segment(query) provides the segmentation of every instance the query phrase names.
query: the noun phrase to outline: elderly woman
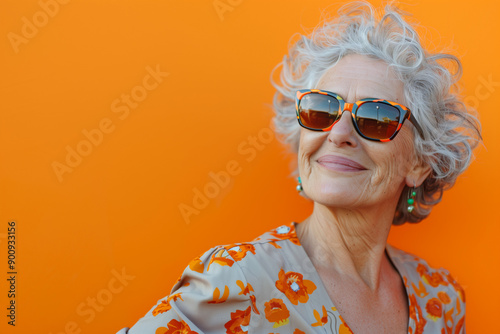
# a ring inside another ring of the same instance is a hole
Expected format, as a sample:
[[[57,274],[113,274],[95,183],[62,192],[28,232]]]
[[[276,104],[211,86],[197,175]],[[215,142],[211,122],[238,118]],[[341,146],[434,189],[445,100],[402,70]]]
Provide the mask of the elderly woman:
[[[388,245],[387,238],[392,225],[418,222],[428,216],[433,205],[440,201],[443,190],[451,186],[469,164],[473,149],[480,139],[479,124],[452,89],[461,72],[460,60],[448,54],[430,54],[423,50],[415,31],[394,8],[386,7],[384,16],[376,21],[373,8],[368,3],[357,3],[343,8],[337,18],[316,29],[310,37],[301,36],[282,63],[281,83],[275,96],[275,129],[298,155],[299,192],[314,202],[312,214],[301,223],[294,222],[280,226],[249,242],[214,247],[191,261],[172,289],[170,295],[162,299],[130,329],[124,328],[119,333],[352,333],[465,333],[465,296],[462,288],[445,269],[431,267],[425,260]],[[451,61],[457,70],[453,75],[441,61]]]

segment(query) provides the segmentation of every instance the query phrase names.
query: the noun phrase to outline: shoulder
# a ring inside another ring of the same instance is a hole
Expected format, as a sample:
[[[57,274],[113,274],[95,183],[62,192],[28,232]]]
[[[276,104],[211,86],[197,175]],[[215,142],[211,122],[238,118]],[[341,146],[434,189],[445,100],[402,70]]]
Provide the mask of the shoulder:
[[[287,291],[297,299],[292,305],[297,305],[297,301],[303,303],[316,287],[308,280],[300,278],[299,285],[305,289],[308,294],[294,294],[280,285],[279,281],[285,279],[284,269],[292,271],[302,255],[300,245],[296,236],[294,223],[283,225],[266,232],[251,241],[214,246],[190,261],[171,290],[170,295],[159,300],[131,329],[128,334],[181,329],[196,333],[246,333],[250,327],[261,329],[265,327],[268,333],[275,321],[262,321],[263,316],[267,318],[271,309],[271,301],[282,300],[282,291]],[[279,307],[286,307],[282,302]]]
[[[413,254],[388,245],[387,249],[394,264],[403,276],[404,282],[410,301],[410,307],[415,313],[424,316],[419,319],[429,322],[427,326],[438,323],[439,320],[454,324],[457,333],[463,328],[465,319],[465,292],[463,288],[455,279],[447,269],[430,265],[427,261],[420,257]],[[416,315],[416,320],[420,318]]]
[[[185,280],[192,280],[193,278],[216,279],[219,277],[222,279],[227,279],[229,274],[233,276],[245,277],[247,272],[257,270],[271,265],[274,267],[284,261],[284,254],[290,246],[300,245],[295,232],[294,223],[277,227],[264,233],[250,241],[219,245],[214,246],[200,255],[195,257],[190,261],[172,289],[172,292],[183,286]]]
[[[451,287],[461,300],[465,301],[465,293],[462,287],[453,277],[449,270],[444,268],[431,265],[424,259],[416,255],[391,246],[389,246],[387,250],[391,249],[391,259],[397,262],[405,268],[409,276],[422,280],[425,284],[435,288],[440,286]]]
[[[294,256],[294,251],[300,244],[295,231],[294,222],[287,225],[282,225],[265,232],[259,236],[248,242],[241,243],[237,243],[221,246],[232,258],[236,262],[246,267],[251,266],[263,266],[271,264],[275,265],[281,265],[287,260],[293,260]]]
[[[200,255],[193,258],[187,265],[171,289],[170,294],[160,300],[126,333],[130,334],[150,332],[163,332],[174,329],[183,330],[190,333],[220,333],[233,327],[241,331],[249,325],[251,316],[256,314],[255,303],[255,297],[253,297],[253,288],[247,281],[239,263],[247,254],[251,254],[253,250],[249,245],[238,244],[238,246],[222,245],[212,247]]]

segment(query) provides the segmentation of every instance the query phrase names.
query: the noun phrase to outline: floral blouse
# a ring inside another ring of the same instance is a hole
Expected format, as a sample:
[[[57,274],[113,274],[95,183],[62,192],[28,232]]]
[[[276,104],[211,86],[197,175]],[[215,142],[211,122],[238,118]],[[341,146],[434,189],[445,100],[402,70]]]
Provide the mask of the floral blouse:
[[[131,328],[124,328],[116,334],[174,334],[221,333],[233,334],[254,333],[333,333],[337,334],[352,333],[349,327],[337,310],[312,263],[297,237],[295,227],[297,223],[293,222],[265,233],[251,242],[226,245],[212,248],[190,262],[172,289],[170,295],[162,299],[142,318]],[[449,334],[465,333],[465,295],[462,288],[445,269],[433,269],[422,259],[388,245],[387,254],[403,279],[408,298],[409,309],[408,334],[437,333]]]

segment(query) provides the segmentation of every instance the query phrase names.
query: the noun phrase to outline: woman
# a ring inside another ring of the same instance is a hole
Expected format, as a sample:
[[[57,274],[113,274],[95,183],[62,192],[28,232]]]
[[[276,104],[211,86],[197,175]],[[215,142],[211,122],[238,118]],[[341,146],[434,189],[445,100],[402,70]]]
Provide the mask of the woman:
[[[302,36],[282,63],[282,85],[275,84],[275,128],[298,156],[299,192],[314,202],[313,213],[304,222],[280,226],[249,242],[214,247],[191,261],[167,297],[162,299],[130,329],[124,328],[119,333],[397,333],[465,333],[465,292],[446,269],[430,267],[424,260],[386,244],[391,225],[422,221],[440,200],[442,194],[469,165],[472,150],[480,139],[479,124],[451,89],[461,72],[460,60],[448,54],[429,54],[422,49],[416,33],[395,9],[388,7],[380,21],[375,20],[373,7],[366,3],[356,3],[343,9],[337,19],[327,22],[309,37]],[[459,68],[455,76],[441,64],[442,59],[451,61]]]

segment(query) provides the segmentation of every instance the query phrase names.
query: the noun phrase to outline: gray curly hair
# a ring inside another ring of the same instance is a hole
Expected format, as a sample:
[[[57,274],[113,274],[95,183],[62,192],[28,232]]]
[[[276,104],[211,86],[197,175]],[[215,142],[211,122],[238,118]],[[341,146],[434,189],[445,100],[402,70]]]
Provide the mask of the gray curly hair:
[[[454,55],[443,53],[430,53],[422,48],[417,31],[403,19],[405,13],[390,4],[386,5],[384,14],[378,21],[372,4],[362,1],[358,1],[343,6],[338,12],[338,16],[330,20],[326,19],[313,30],[309,37],[297,33],[299,39],[289,48],[289,52],[271,73],[271,82],[276,89],[273,101],[273,109],[275,113],[272,124],[278,138],[294,153],[298,152],[300,129],[296,116],[294,101],[296,90],[315,87],[323,73],[333,66],[343,57],[349,54],[361,54],[385,61],[395,72],[404,85],[404,92],[407,105],[423,129],[425,137],[414,135],[414,145],[417,158],[431,166],[431,174],[416,190],[414,209],[411,213],[407,211],[406,195],[409,190],[406,186],[401,195],[395,213],[393,224],[398,225],[408,222],[417,223],[428,216],[433,206],[441,201],[443,191],[452,187],[458,176],[466,170],[473,157],[472,151],[482,139],[480,125],[474,109],[465,105],[460,95],[460,90],[457,83],[462,74],[462,66],[460,60]],[[273,80],[274,72],[282,65],[280,76],[281,85]],[[298,173],[297,167],[291,174],[296,177]]]

